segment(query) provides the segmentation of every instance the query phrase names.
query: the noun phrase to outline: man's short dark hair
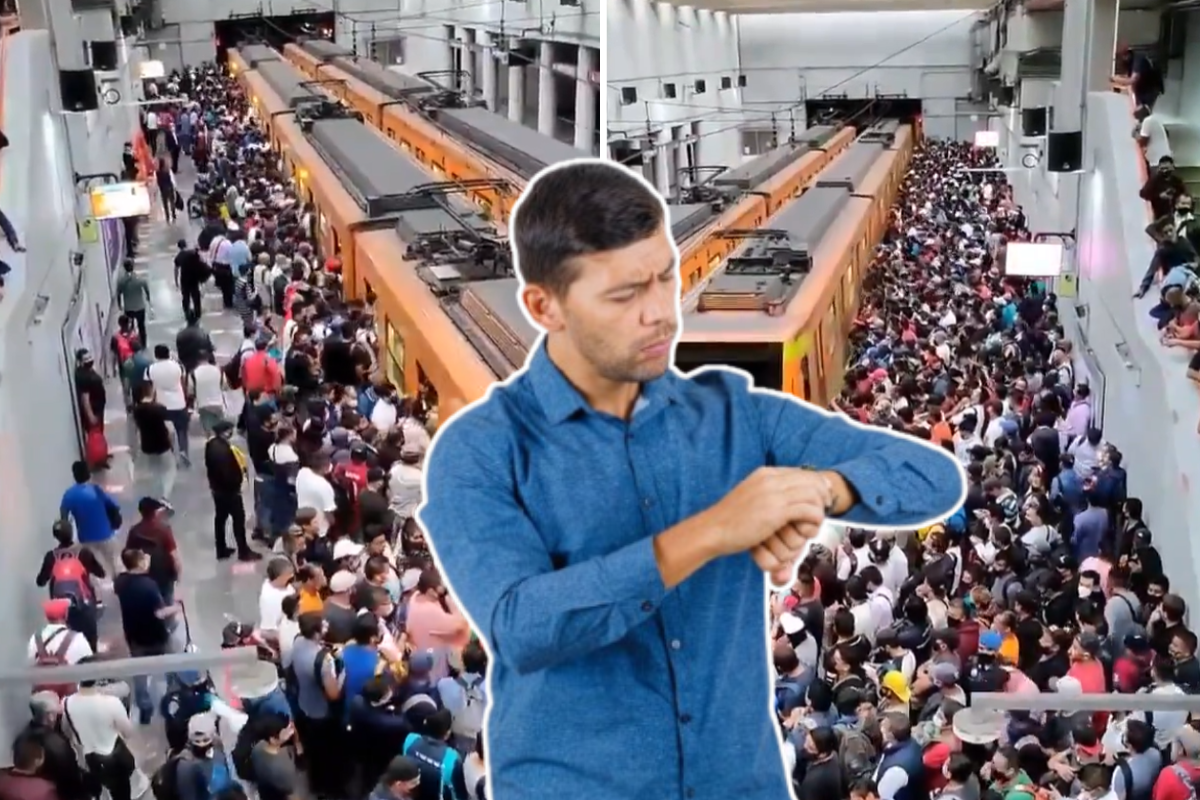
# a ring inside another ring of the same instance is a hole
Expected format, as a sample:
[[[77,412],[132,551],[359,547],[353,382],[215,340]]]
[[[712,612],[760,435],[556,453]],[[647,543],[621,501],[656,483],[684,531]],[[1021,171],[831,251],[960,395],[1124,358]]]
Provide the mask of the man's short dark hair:
[[[620,249],[652,236],[663,224],[662,202],[642,181],[620,166],[595,162],[582,162],[555,169],[540,177],[527,189],[511,221],[519,273],[528,284],[536,284],[559,296],[563,295],[577,276],[573,259],[590,254]]]

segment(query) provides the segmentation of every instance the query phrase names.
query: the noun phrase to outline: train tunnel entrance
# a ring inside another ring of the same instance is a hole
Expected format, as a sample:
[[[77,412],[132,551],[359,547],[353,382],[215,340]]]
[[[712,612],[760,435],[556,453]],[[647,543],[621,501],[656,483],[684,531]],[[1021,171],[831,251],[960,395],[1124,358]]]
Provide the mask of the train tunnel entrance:
[[[250,42],[262,42],[274,48],[279,49],[301,37],[333,40],[336,18],[334,12],[322,12],[279,16],[247,15],[216,21],[214,27],[219,60],[224,63],[228,49]]]
[[[861,129],[880,119],[897,119],[905,122],[909,122],[919,118],[922,112],[922,103],[920,99],[897,96],[881,95],[871,98],[851,98],[844,96],[829,95],[806,101],[805,105],[807,125],[812,126],[837,122],[852,124]]]

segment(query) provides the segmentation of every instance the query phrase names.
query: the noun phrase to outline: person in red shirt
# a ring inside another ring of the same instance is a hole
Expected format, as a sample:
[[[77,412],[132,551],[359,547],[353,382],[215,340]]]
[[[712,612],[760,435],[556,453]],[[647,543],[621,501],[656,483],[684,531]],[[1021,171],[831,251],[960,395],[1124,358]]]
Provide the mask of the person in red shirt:
[[[1071,664],[1066,676],[1077,681],[1083,694],[1107,694],[1107,684],[1104,665],[1099,659],[1102,644],[1100,638],[1097,634],[1085,631],[1077,635],[1068,652]],[[1105,730],[1109,716],[1107,712],[1098,712],[1092,715],[1093,723],[1096,730]]]
[[[1125,636],[1125,651],[1114,663],[1114,681],[1116,689],[1122,693],[1134,693],[1146,686],[1149,682],[1150,671],[1155,653],[1151,647],[1148,639],[1143,633],[1135,633]]]
[[[1171,749],[1175,763],[1160,772],[1153,787],[1151,800],[1193,800],[1197,795],[1196,786],[1200,781],[1200,732],[1189,726],[1183,726],[1177,733]]]
[[[270,355],[268,351],[269,341],[264,337],[259,337],[255,343],[255,351],[242,355],[241,376],[243,389],[248,395],[255,392],[267,394],[278,394],[283,384],[281,371],[279,365]]]

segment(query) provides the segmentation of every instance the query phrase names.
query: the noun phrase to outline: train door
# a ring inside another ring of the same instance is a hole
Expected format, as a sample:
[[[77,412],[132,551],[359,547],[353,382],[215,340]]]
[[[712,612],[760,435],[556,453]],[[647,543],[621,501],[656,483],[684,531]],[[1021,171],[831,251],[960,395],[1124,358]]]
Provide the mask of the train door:
[[[387,378],[400,392],[405,393],[405,349],[403,339],[392,325],[391,320],[384,317],[384,371]]]

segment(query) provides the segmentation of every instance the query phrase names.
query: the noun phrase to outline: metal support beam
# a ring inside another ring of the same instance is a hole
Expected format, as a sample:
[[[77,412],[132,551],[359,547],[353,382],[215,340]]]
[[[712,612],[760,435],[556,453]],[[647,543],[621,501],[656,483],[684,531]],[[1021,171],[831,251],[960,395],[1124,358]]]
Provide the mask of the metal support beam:
[[[1200,696],[1180,693],[1140,694],[1071,694],[1049,693],[1024,695],[997,693],[976,693],[971,696],[969,707],[983,711],[1029,711],[1033,712],[1058,711],[1071,713],[1080,712],[1146,712],[1179,711],[1200,712]]]
[[[155,656],[122,658],[109,661],[90,661],[83,664],[30,667],[0,674],[0,685],[19,683],[71,684],[104,679],[127,679],[139,676],[157,675],[181,672],[198,672],[217,668],[246,665],[258,661],[258,653],[255,647],[238,647],[207,653],[180,653]]]

